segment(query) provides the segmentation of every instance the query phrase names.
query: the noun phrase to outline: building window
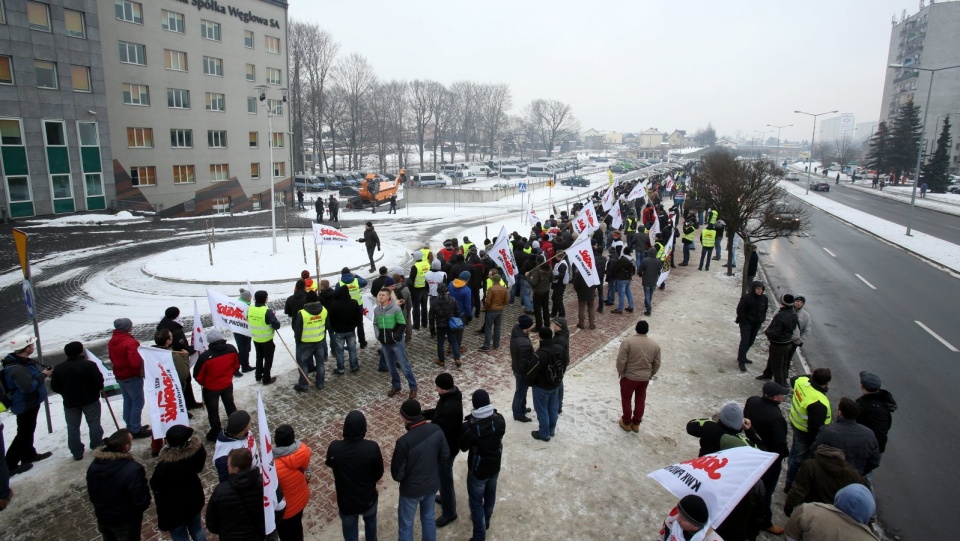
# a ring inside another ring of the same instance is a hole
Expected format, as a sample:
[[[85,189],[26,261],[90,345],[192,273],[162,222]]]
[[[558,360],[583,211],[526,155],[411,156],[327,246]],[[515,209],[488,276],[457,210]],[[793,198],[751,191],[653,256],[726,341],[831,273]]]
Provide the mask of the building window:
[[[267,67],[266,70],[266,84],[279,85],[281,84],[281,70],[279,69]]]
[[[3,55],[4,56],[0,56],[0,84],[5,84],[10,85],[14,84],[12,57]]]
[[[285,162],[282,161],[278,162],[273,162],[273,178],[281,178],[285,176]]]
[[[156,166],[138,166],[136,167],[132,167],[130,171],[131,182],[133,187],[156,186]]]
[[[55,89],[59,88],[56,65],[54,62],[35,60],[35,67],[37,83],[38,88]]]
[[[284,132],[273,132],[271,139],[271,146],[274,148],[284,148]]]
[[[99,146],[99,139],[97,129],[97,124],[94,122],[78,122],[78,136],[81,147],[88,147]]]
[[[245,48],[254,49],[254,33],[248,30],[244,30],[244,44]]]
[[[281,100],[268,99],[267,101],[268,109],[273,116],[282,116],[283,112],[283,101]]]
[[[129,64],[146,65],[146,50],[145,45],[121,41],[119,43],[119,50],[120,62]]]
[[[154,148],[153,137],[153,132],[152,128],[127,128],[128,148]]]
[[[71,66],[71,78],[73,91],[78,92],[91,92],[90,70],[89,67],[81,66]]]
[[[190,129],[171,129],[170,132],[171,148],[193,148],[192,130]]]
[[[72,199],[73,197],[70,175],[52,175],[51,178],[52,189],[54,199]]]
[[[150,106],[149,86],[145,85],[126,83],[123,86],[123,101],[125,105]]]
[[[104,192],[101,173],[90,173],[84,175],[86,197],[104,196]]]
[[[210,173],[211,181],[215,182],[229,180],[229,164],[210,164]]]
[[[222,59],[204,56],[203,59],[203,71],[205,75],[221,77],[223,76],[223,63]]]
[[[251,180],[258,180],[260,177],[260,163],[250,163],[251,175]]]
[[[190,91],[187,89],[167,89],[167,99],[169,108],[190,109]]]
[[[137,24],[143,24],[142,11],[142,7],[141,3],[128,0],[115,0],[115,9],[116,19]]]
[[[185,52],[166,49],[164,50],[165,58],[165,68],[169,70],[188,72],[187,59],[187,53]]]
[[[258,100],[256,97],[248,97],[247,100],[248,114],[257,114]]]
[[[220,112],[225,111],[225,95],[221,93],[209,93],[205,93],[205,105],[207,111]]]
[[[208,148],[227,148],[227,132],[224,130],[208,130]]]
[[[66,138],[63,121],[44,121],[43,126],[44,128],[46,147],[61,147],[66,146]]]
[[[78,38],[86,38],[85,29],[84,16],[82,12],[66,9],[64,11],[66,31],[68,36]]]
[[[265,48],[266,52],[274,54],[280,54],[280,38],[269,36],[265,36]]]
[[[0,146],[23,146],[23,139],[21,127],[19,119],[0,119]]]
[[[30,29],[48,32],[51,32],[51,27],[49,5],[32,1],[26,1],[28,20],[28,24]]]
[[[254,64],[246,64],[246,80],[250,82],[256,82],[256,69]]]
[[[195,165],[173,165],[173,174],[174,184],[192,184],[196,182],[195,175]]]
[[[221,24],[211,21],[201,20],[201,37],[204,39],[216,41],[221,41]]]
[[[252,130],[249,134],[249,147],[254,149],[259,147],[258,140],[258,132]]]
[[[161,12],[162,26],[163,30],[179,33],[185,33],[185,24],[184,15],[180,13],[167,10],[162,10]]]

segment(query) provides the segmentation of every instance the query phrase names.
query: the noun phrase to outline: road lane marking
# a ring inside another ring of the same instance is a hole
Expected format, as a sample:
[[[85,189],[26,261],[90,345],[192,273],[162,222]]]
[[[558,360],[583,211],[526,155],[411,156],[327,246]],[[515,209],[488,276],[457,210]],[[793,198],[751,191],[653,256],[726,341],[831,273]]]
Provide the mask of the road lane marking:
[[[944,345],[949,349],[954,352],[958,352],[959,350],[941,337],[935,332],[921,322],[916,320],[915,319],[915,323],[919,325],[923,329]]]
[[[859,274],[855,274],[856,278],[857,277],[864,283],[869,287],[874,290],[878,289],[860,275]]]
[[[828,249],[824,247],[823,250],[827,252],[830,256],[835,257],[836,257],[836,255]]]

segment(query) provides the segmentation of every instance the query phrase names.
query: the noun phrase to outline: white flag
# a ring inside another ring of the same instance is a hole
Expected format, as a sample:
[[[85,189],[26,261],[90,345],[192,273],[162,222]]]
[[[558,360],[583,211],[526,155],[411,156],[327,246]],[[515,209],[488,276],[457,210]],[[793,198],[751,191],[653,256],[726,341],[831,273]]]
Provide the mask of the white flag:
[[[654,217],[653,223],[648,234],[649,236],[650,244],[652,247],[655,243],[655,239],[657,234],[662,233],[659,224],[659,216],[655,214]]]
[[[664,249],[663,265],[663,269],[658,278],[657,286],[663,285],[670,273],[670,264],[669,260],[671,252],[673,251],[675,236],[672,235]]]
[[[543,223],[539,217],[535,212],[532,203],[531,203],[528,210],[529,213],[530,225],[534,225],[537,223]]]
[[[626,199],[627,201],[631,201],[641,197],[645,197],[648,180],[644,179],[644,180],[638,182],[627,196]]]
[[[589,236],[584,235],[579,237],[577,241],[566,250],[566,254],[571,262],[576,265],[582,276],[585,282],[589,286],[595,286],[600,285],[600,280],[595,258]]]
[[[364,293],[362,296],[362,305],[363,316],[372,321],[374,320],[374,310],[377,304],[376,300],[373,296],[368,293]]]
[[[599,228],[599,222],[594,205],[590,202],[588,202],[574,220],[572,224],[574,229],[578,235],[589,234],[598,228]]]
[[[248,304],[236,298],[229,297],[207,288],[207,295],[212,317],[213,327],[220,327],[227,328],[235,334],[241,334],[247,336],[251,336],[251,334],[247,320]]]
[[[674,180],[672,176],[668,176],[665,187],[667,191],[672,191],[672,190],[674,186]]]
[[[107,369],[101,360],[94,354],[90,350],[85,348],[84,351],[88,360],[96,364],[104,379],[104,387],[103,391],[119,390],[119,385],[113,372]]]
[[[192,333],[192,341],[191,343],[196,353],[190,355],[190,364],[191,368],[195,365],[198,359],[199,355],[209,349],[209,345],[206,339],[203,329],[202,321],[198,310],[197,301],[194,299],[194,311]]]
[[[152,432],[155,439],[163,438],[169,428],[175,425],[189,426],[186,405],[179,379],[177,375],[173,360],[172,351],[148,346],[140,346],[137,351],[143,359],[144,375],[144,395],[150,414]]]
[[[610,214],[612,218],[611,226],[615,229],[619,229],[623,222],[622,208],[619,199],[614,204],[612,209],[610,210]]]
[[[488,250],[488,254],[498,265],[503,271],[505,279],[510,287],[514,286],[516,276],[519,272],[513,253],[510,249],[509,240],[505,227],[502,227],[496,243]]]
[[[348,236],[336,228],[322,224],[312,224],[314,236],[315,245],[333,245],[342,246],[349,245],[349,240]]]
[[[278,486],[278,482],[272,449],[272,443],[262,398],[261,390],[257,390],[258,426],[257,424],[260,447],[260,457],[261,471],[263,478],[263,508],[266,534],[270,534],[276,529],[275,514],[277,507],[276,491]]]
[[[615,202],[614,192],[615,186],[611,184],[607,191],[605,192],[601,201],[601,206],[605,211],[609,211],[613,206]]]

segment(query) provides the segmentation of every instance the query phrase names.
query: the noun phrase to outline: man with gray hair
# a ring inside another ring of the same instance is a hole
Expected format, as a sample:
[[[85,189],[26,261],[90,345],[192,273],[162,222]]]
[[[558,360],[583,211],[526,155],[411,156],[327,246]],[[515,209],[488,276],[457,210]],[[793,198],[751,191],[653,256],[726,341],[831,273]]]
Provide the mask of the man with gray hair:
[[[140,344],[131,334],[133,323],[129,318],[120,318],[114,321],[114,331],[108,343],[108,352],[123,398],[123,419],[127,428],[135,439],[151,437],[150,425],[141,425],[141,418],[144,405],[144,372],[143,361],[138,351]]]

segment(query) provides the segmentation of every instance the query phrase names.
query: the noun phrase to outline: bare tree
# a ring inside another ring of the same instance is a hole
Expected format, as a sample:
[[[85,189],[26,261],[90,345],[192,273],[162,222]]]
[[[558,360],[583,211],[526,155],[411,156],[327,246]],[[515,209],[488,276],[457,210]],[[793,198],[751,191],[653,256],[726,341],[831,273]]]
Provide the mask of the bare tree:
[[[357,53],[352,53],[339,61],[333,71],[338,85],[343,89],[346,102],[347,124],[344,134],[349,150],[349,157],[348,168],[359,167],[363,141],[365,112],[364,107],[367,103],[366,97],[376,83],[376,77],[370,64],[365,57]]]
[[[343,140],[347,114],[347,102],[345,90],[338,85],[334,85],[325,92],[325,101],[327,104],[327,111],[326,118],[331,140],[331,163],[327,171],[332,171],[337,170],[337,140]]]
[[[841,166],[845,166],[858,154],[859,146],[854,144],[850,136],[848,135],[843,135],[842,137],[834,142],[834,153]]]
[[[305,24],[298,21],[292,21],[289,26],[289,44],[291,68],[288,75],[289,95],[291,117],[293,134],[290,142],[291,148],[298,151],[292,161],[293,168],[296,173],[299,164],[299,170],[306,172],[306,165],[303,159],[304,137],[304,119],[303,103],[306,98],[306,91],[303,81],[305,58]]]
[[[456,131],[462,141],[465,160],[469,160],[471,156],[470,147],[470,142],[476,140],[475,136],[477,117],[477,105],[484,91],[483,86],[471,81],[461,80],[453,83],[450,89],[453,99],[452,117]]]
[[[502,140],[502,136],[507,125],[507,111],[512,107],[512,99],[509,85],[503,84],[486,85],[486,90],[482,95],[482,100],[479,104],[479,125],[484,141],[489,151],[490,158],[493,159],[493,153],[497,146],[497,142]]]
[[[386,157],[389,145],[392,138],[392,122],[391,102],[388,89],[389,83],[374,85],[367,98],[368,107],[366,111],[370,118],[369,124],[379,164],[379,170],[383,172],[386,168]]]
[[[557,100],[537,99],[528,104],[524,113],[527,121],[536,132],[536,136],[546,152],[547,156],[551,156],[557,143],[567,136],[579,132],[579,124],[573,115],[571,106]]]
[[[419,157],[419,166],[422,171],[424,167],[424,151],[426,140],[426,130],[433,117],[434,95],[442,89],[441,85],[433,81],[418,80],[413,81],[410,85],[410,93],[409,102]]]
[[[397,168],[405,168],[407,160],[407,141],[405,137],[408,131],[410,103],[409,99],[410,87],[407,82],[394,80],[389,82],[386,86],[386,92],[392,118],[391,118],[393,141],[398,158]]]
[[[431,108],[433,112],[434,133],[432,142],[433,154],[433,169],[436,170],[437,166],[437,151],[438,145],[440,150],[440,161],[443,161],[443,140],[452,122],[452,94],[443,86],[438,84],[431,87],[430,92],[432,104]]]
[[[326,166],[326,157],[322,142],[323,127],[325,122],[327,90],[330,78],[339,49],[339,44],[334,41],[331,34],[314,23],[298,23],[298,46],[303,59],[303,68],[306,81],[302,94],[309,105],[309,114],[304,117],[301,112],[301,124],[309,123],[303,130],[312,134],[315,160]]]

